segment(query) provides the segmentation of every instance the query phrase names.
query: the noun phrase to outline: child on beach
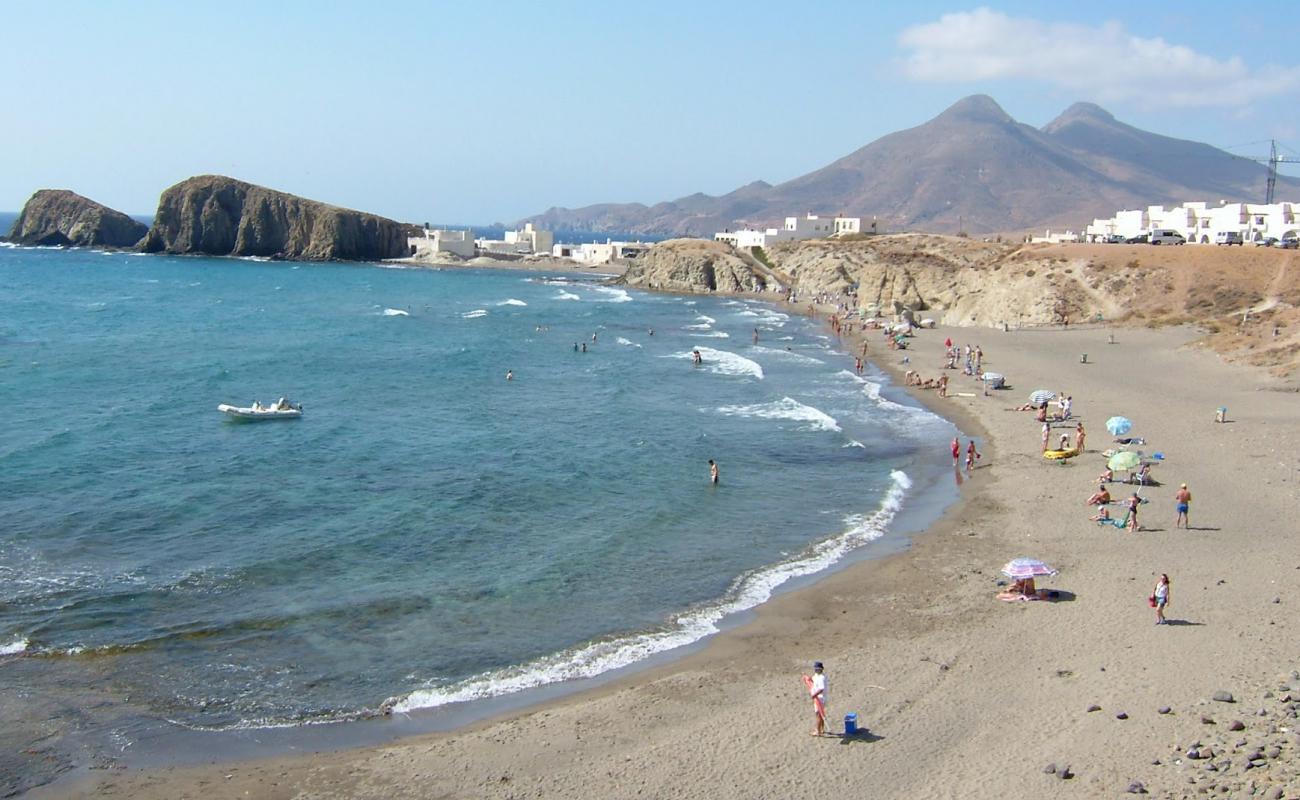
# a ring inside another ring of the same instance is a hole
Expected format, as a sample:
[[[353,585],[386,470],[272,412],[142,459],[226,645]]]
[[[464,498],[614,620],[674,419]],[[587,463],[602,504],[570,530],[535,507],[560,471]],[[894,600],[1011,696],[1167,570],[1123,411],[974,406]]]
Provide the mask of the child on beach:
[[[1170,581],[1167,574],[1161,574],[1154,588],[1152,597],[1155,603],[1156,623],[1158,625],[1168,624],[1164,615],[1164,611],[1169,602]]]

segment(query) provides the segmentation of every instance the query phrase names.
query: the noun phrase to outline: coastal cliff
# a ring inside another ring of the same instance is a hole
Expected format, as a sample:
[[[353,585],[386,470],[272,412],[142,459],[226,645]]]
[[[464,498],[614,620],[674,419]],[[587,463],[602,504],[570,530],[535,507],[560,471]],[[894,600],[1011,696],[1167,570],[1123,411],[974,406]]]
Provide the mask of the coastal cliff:
[[[678,239],[659,243],[629,265],[627,272],[617,281],[633,287],[678,292],[703,293],[718,291],[729,293],[761,290],[765,282],[756,270],[753,261],[724,243],[697,239]]]
[[[191,178],[171,187],[161,195],[153,226],[139,246],[144,252],[159,253],[276,257],[297,260],[372,260],[403,257],[409,254],[404,226],[390,219],[322,203],[222,176],[207,175]]]
[[[780,242],[761,260],[717,242],[674,240],[656,245],[647,256],[632,262],[623,280],[629,286],[683,292],[740,292],[757,285],[767,291],[793,289],[801,307],[819,297],[889,319],[907,312],[916,318],[931,318],[941,325],[1024,328],[1103,321],[1154,326],[1195,323],[1209,334],[1203,343],[1227,356],[1286,375],[1300,365],[1300,252],[1270,248],[1157,247],[1133,245],[1014,244],[928,234],[905,234],[840,240],[820,239]]]
[[[124,214],[68,190],[43,189],[38,191],[28,200],[7,237],[13,243],[32,246],[44,246],[131,247],[137,244],[149,228]]]

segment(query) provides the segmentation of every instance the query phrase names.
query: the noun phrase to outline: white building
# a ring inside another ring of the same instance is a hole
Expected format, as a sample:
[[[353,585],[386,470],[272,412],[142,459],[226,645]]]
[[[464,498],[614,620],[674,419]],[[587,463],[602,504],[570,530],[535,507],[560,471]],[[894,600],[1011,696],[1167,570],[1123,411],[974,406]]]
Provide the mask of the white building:
[[[1189,243],[1207,244],[1214,243],[1219,232],[1237,232],[1245,242],[1259,242],[1269,238],[1290,238],[1300,234],[1300,203],[1284,202],[1271,204],[1223,203],[1211,209],[1206,202],[1190,202],[1167,209],[1160,205],[1150,206],[1144,210],[1125,210],[1108,219],[1096,219],[1085,229],[1085,240],[1090,241],[1105,241],[1108,237],[1117,236],[1127,239],[1147,234],[1154,229],[1173,229],[1183,235]]]
[[[606,240],[604,243],[556,244],[551,249],[551,254],[558,258],[568,258],[583,264],[592,265],[605,264],[618,259],[631,259],[639,257],[651,248],[651,243]]]
[[[432,230],[425,228],[423,237],[410,237],[407,242],[413,249],[413,256],[427,256],[448,253],[465,258],[472,258],[475,254],[475,241],[471,230],[448,230],[440,229]]]
[[[553,245],[553,236],[552,232],[535,228],[532,223],[527,223],[522,230],[504,231],[502,240],[494,240],[483,238],[476,240],[475,244],[480,252],[490,254],[525,255],[544,253],[550,253]]]
[[[736,231],[727,231],[715,233],[714,240],[727,243],[737,248],[768,247],[778,241],[820,238],[860,233],[862,229],[862,219],[857,217],[846,217],[840,216],[825,218],[807,213],[804,217],[786,217],[783,227],[760,230],[747,228]]]

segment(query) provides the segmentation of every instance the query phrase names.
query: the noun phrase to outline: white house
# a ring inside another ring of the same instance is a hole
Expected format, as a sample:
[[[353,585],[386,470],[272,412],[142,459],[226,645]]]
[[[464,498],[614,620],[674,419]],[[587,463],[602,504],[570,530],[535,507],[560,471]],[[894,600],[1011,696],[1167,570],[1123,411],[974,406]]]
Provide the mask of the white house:
[[[1219,232],[1239,233],[1245,242],[1258,242],[1270,238],[1291,238],[1300,234],[1299,203],[1285,202],[1270,204],[1224,203],[1212,208],[1205,202],[1190,202],[1167,209],[1160,205],[1149,206],[1146,210],[1125,210],[1108,219],[1096,219],[1085,229],[1085,240],[1102,241],[1111,236],[1131,238],[1147,234],[1152,230],[1160,228],[1177,230],[1190,243],[1207,244],[1214,243]]]
[[[592,265],[606,264],[613,260],[637,258],[650,249],[653,244],[640,242],[614,241],[608,239],[603,243],[597,242],[577,244],[555,244],[551,249],[551,254],[558,258],[568,258],[583,264]]]
[[[474,242],[480,252],[492,254],[525,255],[552,252],[553,236],[552,232],[535,228],[532,223],[526,223],[523,230],[505,231],[501,240],[481,238]]]
[[[465,258],[472,258],[475,254],[475,242],[473,237],[472,230],[450,230],[438,229],[432,230],[425,228],[423,237],[408,237],[408,243],[413,249],[413,255],[418,256],[436,255],[442,253],[448,253]]]
[[[807,213],[804,217],[786,217],[782,228],[769,228],[762,230],[747,228],[736,231],[727,231],[715,233],[714,240],[728,243],[737,248],[768,247],[777,241],[821,238],[858,233],[862,231],[862,219],[858,217],[838,217],[824,218]]]

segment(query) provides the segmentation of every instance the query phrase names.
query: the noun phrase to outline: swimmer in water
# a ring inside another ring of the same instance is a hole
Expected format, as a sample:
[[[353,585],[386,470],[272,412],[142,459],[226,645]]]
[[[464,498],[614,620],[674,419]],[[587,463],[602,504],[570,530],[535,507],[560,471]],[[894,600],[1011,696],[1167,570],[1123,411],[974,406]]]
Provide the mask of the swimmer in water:
[[[718,484],[719,480],[719,470],[717,465],[713,459],[709,459],[708,462],[710,469],[710,480],[712,484]]]
[[[508,381],[512,381],[514,377],[513,375],[513,371],[512,370],[508,370],[506,374],[505,379]]]

